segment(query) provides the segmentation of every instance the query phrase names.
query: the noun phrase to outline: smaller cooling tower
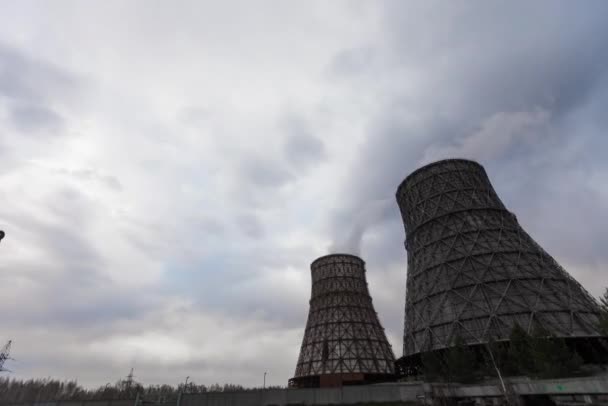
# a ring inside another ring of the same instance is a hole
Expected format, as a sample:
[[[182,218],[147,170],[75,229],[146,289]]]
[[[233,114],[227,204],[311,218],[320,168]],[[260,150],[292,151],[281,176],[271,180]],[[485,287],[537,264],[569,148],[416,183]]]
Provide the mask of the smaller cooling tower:
[[[309,313],[295,375],[289,382],[290,387],[324,387],[371,383],[391,380],[394,376],[394,355],[373,306],[366,281],[364,261],[356,256],[345,254],[332,254],[317,259],[311,264],[312,288]]]

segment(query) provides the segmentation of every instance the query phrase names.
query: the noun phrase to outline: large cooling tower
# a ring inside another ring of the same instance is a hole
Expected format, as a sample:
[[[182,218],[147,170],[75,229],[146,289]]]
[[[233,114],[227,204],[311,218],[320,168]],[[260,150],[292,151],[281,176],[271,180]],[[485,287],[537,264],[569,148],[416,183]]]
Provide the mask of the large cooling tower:
[[[451,159],[432,163],[417,170],[408,176],[399,187],[396,194],[405,227],[408,262],[403,354],[405,359],[420,353],[449,347],[457,335],[470,345],[508,339],[513,326],[517,323],[529,332],[536,326],[542,327],[555,337],[589,340],[601,336],[597,328],[599,309],[593,298],[546,252],[522,229],[514,215],[506,209],[494,190],[483,167],[474,161]]]
[[[366,281],[364,261],[356,256],[344,254],[334,254],[319,258],[311,264],[312,288],[309,313],[295,375],[288,384],[293,387],[321,387],[378,382],[390,380],[394,377],[394,356],[373,306]]]

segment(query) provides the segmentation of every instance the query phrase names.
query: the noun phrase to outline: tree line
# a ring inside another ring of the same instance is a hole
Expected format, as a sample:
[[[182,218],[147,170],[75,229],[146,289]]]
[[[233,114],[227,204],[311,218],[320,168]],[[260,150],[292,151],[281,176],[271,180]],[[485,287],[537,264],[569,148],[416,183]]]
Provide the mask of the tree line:
[[[500,342],[491,342],[472,347],[465,344],[461,337],[456,337],[454,345],[442,353],[433,352],[422,354],[423,371],[428,380],[440,380],[467,383],[476,381],[489,376],[496,376],[496,369],[500,370],[501,374],[505,376],[527,376],[540,379],[566,377],[576,375],[583,363],[582,359],[576,351],[567,346],[564,339],[550,336],[547,331],[541,328],[537,328],[529,335],[521,326],[517,325],[512,328],[508,343]]]
[[[135,399],[138,395],[140,399],[157,402],[164,402],[175,401],[180,393],[232,392],[260,390],[260,388],[247,388],[241,385],[228,383],[221,385],[216,383],[208,386],[192,382],[180,384],[176,386],[166,384],[145,386],[138,382],[131,380],[120,380],[112,385],[108,384],[93,389],[83,387],[74,380],[64,381],[52,378],[23,380],[6,377],[0,377],[0,404],[52,401],[57,400],[106,400]],[[271,386],[267,389],[275,389],[281,387]]]

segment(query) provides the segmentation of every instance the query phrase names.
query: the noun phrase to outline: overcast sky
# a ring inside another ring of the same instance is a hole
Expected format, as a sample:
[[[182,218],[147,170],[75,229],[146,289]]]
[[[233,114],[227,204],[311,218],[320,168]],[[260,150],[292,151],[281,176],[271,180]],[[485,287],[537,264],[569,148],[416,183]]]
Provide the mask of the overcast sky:
[[[187,377],[200,384],[232,382],[250,386],[261,385],[265,370],[268,384],[285,385],[294,372],[308,310],[311,260],[333,251],[360,254],[366,262],[373,301],[397,356],[401,355],[406,264],[403,229],[394,196],[399,181],[420,165],[445,157],[467,157],[482,162],[502,200],[537,241],[596,297],[608,286],[608,24],[608,1],[532,1],[510,2],[466,1],[215,1],[0,1],[0,227],[8,234],[0,245],[0,343],[13,339],[12,376],[74,378],[88,386],[104,385],[125,376],[133,366],[137,380],[145,384],[180,383]]]

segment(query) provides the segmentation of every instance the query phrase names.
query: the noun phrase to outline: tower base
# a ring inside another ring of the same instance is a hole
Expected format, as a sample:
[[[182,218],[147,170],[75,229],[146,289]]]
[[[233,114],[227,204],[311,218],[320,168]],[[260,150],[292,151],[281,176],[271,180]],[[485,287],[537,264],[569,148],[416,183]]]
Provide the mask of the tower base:
[[[293,378],[289,380],[289,388],[324,388],[372,384],[376,383],[389,382],[395,381],[396,377],[392,374],[374,374],[352,373],[345,373],[341,374],[327,374],[311,376]]]

